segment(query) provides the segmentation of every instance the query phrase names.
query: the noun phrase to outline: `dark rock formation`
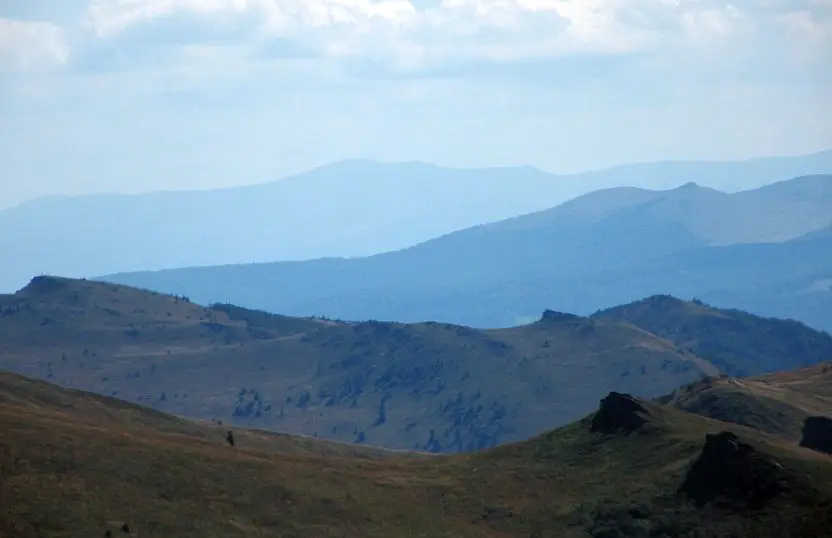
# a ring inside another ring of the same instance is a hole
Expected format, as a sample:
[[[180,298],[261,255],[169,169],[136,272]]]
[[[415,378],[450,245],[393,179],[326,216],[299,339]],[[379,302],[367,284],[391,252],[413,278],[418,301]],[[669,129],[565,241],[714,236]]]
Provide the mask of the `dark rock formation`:
[[[629,433],[643,426],[648,420],[646,416],[647,412],[643,404],[632,396],[611,391],[608,396],[601,400],[599,409],[592,420],[591,431],[603,433]]]
[[[799,445],[822,453],[832,454],[832,418],[820,416],[812,416],[805,419],[803,430],[803,435]]]
[[[567,313],[558,312],[551,310],[547,309],[542,313],[541,321],[547,322],[562,321],[570,321],[581,320],[581,317],[573,314]]]
[[[732,506],[740,506],[755,509],[762,507],[770,500],[786,491],[788,487],[784,477],[782,466],[770,457],[761,453],[752,446],[743,442],[734,434],[729,432],[707,435],[705,444],[700,455],[688,472],[679,492],[698,505],[710,503]]]

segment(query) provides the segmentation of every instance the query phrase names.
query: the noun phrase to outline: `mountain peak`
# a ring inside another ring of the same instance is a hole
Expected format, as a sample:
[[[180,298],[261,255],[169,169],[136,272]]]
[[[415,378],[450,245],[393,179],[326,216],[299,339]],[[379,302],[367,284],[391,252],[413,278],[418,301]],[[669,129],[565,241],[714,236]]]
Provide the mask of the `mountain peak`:
[[[655,294],[628,304],[614,307],[604,312],[620,311],[626,309],[657,309],[661,311],[666,311],[670,309],[676,309],[694,306],[707,307],[704,303],[697,299],[691,301],[687,301],[669,294]]]
[[[700,184],[695,181],[689,181],[676,187],[663,192],[671,195],[671,200],[674,196],[689,197],[694,197],[695,199],[710,200],[724,199],[731,196],[728,192]]]
[[[49,275],[40,275],[31,279],[30,282],[19,292],[25,294],[34,296],[48,294],[68,288],[73,280]]]

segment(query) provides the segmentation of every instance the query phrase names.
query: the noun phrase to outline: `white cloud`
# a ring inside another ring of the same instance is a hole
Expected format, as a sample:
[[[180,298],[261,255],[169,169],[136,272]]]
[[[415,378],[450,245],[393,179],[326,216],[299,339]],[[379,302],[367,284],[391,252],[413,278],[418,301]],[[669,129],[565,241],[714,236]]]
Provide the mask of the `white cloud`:
[[[532,164],[555,170],[584,169],[626,161],[672,158],[724,158],[812,151],[832,144],[832,0],[42,0],[17,0],[17,12],[0,2],[0,70],[6,70],[0,83],[0,159],[18,180],[20,197],[51,190],[109,190],[212,186],[258,181],[341,158],[361,156],[393,160],[419,159],[457,165]],[[24,71],[51,69],[50,76],[25,77]],[[71,13],[49,11],[72,1]]]
[[[180,13],[188,13],[196,16],[222,18],[247,10],[247,1],[239,0],[92,0],[88,13],[88,20],[96,35],[102,38],[114,36],[134,26],[153,21],[160,18]]]
[[[192,34],[199,40],[198,27],[210,27],[215,37],[218,32],[238,32],[245,26],[247,40],[254,46],[262,46],[275,39],[287,40],[322,57],[345,59],[367,59],[383,63],[395,69],[415,69],[471,60],[506,61],[536,59],[581,53],[613,54],[659,50],[668,47],[702,43],[709,44],[732,35],[740,28],[745,15],[735,6],[714,1],[678,0],[457,0],[444,0],[431,7],[417,9],[413,2],[404,0],[95,0],[89,9],[89,21],[97,36],[104,39],[116,39],[143,25],[150,25],[166,19],[186,17],[178,28],[183,35]]]
[[[349,67],[360,64],[396,74],[451,67],[471,62],[497,62],[536,61],[575,55],[670,54],[743,54],[763,42],[778,42],[777,51],[797,50],[805,56],[832,43],[832,18],[829,0],[736,0],[733,4],[717,0],[171,0],[90,0],[83,31],[74,28],[72,42],[76,63],[97,70],[122,69],[140,65],[159,65],[184,61],[179,47],[206,44],[232,47],[240,62],[245,58],[257,61],[304,57],[335,61]],[[34,50],[49,50],[55,66],[67,62],[69,50],[57,26],[44,23],[16,23],[51,32],[48,39],[38,38],[35,49],[21,44],[21,38],[4,37],[17,65],[32,66]]]
[[[11,71],[35,71],[46,70],[66,63],[69,57],[70,51],[60,28],[53,23],[21,21],[0,18],[0,70]]]

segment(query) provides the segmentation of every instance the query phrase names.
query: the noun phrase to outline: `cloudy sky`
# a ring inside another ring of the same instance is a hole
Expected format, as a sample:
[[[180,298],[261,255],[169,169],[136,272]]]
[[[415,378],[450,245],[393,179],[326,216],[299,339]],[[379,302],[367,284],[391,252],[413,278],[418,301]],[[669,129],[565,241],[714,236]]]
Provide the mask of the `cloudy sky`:
[[[667,159],[719,159],[805,153],[832,147],[832,0],[480,0],[0,0],[0,207],[48,193],[126,192],[212,187],[262,182],[338,159],[364,157],[385,160],[420,160],[456,166],[531,164],[553,172],[567,172],[628,162]]]

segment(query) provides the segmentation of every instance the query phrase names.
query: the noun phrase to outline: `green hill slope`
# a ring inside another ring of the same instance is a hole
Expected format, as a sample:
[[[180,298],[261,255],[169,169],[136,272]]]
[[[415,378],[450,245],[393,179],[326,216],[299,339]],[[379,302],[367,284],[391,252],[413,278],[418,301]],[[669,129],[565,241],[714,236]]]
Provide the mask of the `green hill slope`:
[[[647,331],[676,343],[681,347],[719,367],[721,371],[733,376],[747,376],[793,369],[832,359],[832,336],[812,329],[795,321],[763,318],[733,309],[718,309],[699,302],[683,301],[670,296],[654,296],[639,301],[605,310],[594,315],[594,319],[612,319],[628,322]]]
[[[321,537],[591,537],[623,536],[803,538],[828,538],[832,503],[832,458],[756,432],[617,394],[604,398],[595,413],[569,426],[520,443],[467,455],[435,456],[369,451],[323,442],[238,430],[234,448],[224,443],[225,428],[189,422],[137,406],[7,374],[0,374],[0,468],[2,472],[0,536],[17,538],[121,535],[125,525],[131,536],[156,537],[316,536]]]
[[[826,416],[832,414],[832,361],[801,369],[740,380],[723,377],[705,379],[681,388],[658,400],[663,403],[687,411],[719,420],[738,424],[795,440],[802,439],[806,419],[813,416]]]
[[[796,323],[765,319],[666,298],[654,298],[589,318],[547,311],[533,324],[507,329],[485,330],[439,323],[400,324],[375,322],[357,323],[279,316],[223,305],[209,309],[178,298],[102,283],[45,277],[36,279],[18,294],[0,297],[0,368],[72,387],[109,395],[164,411],[198,419],[393,448],[445,452],[469,451],[523,439],[586,415],[603,395],[613,390],[647,398],[658,397],[688,383],[723,372],[741,374],[796,368],[832,358],[832,338]]]
[[[0,351],[0,368],[66,385],[109,395],[185,416],[389,447],[435,451],[473,450],[522,439],[585,415],[604,394],[614,389],[652,398],[717,371],[710,363],[628,323],[547,312],[538,322],[518,328],[485,331],[439,323],[400,324],[375,322],[353,323],[281,317],[229,307],[205,308],[180,299],[107,284],[42,277],[16,295],[0,297],[0,336],[5,344]]]

